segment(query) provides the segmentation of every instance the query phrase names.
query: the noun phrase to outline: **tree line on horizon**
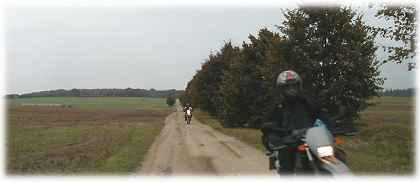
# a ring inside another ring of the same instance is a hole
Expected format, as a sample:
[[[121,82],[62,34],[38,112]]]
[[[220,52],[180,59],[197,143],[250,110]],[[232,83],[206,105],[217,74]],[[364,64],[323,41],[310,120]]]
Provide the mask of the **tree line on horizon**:
[[[119,89],[113,88],[115,89],[73,89],[67,90],[63,89],[43,91],[29,93],[23,94],[10,94],[5,97],[10,98],[19,98],[42,97],[148,97],[161,98],[165,98],[170,96],[179,95],[184,91],[172,89],[166,90],[146,89],[132,89],[134,88]]]
[[[415,94],[415,89],[413,88],[409,88],[405,89],[389,89],[385,90],[379,94],[382,96],[388,96],[405,97],[411,97],[415,96],[416,92]]]
[[[319,101],[320,106],[331,116],[337,113],[340,107],[344,105],[348,112],[343,120],[348,122],[352,122],[359,117],[359,113],[369,105],[368,100],[373,97],[381,95],[384,79],[379,76],[379,66],[385,62],[377,59],[375,52],[378,48],[374,41],[378,31],[367,25],[357,13],[348,7],[302,7],[295,9],[289,10],[284,14],[286,19],[282,24],[277,26],[279,32],[274,32],[265,28],[260,30],[256,35],[249,35],[249,42],[243,42],[241,46],[233,45],[230,41],[226,42],[219,51],[210,54],[201,67],[187,84],[185,93],[179,97],[183,104],[187,102],[216,117],[221,121],[224,127],[240,127],[244,126],[258,128],[265,122],[272,122],[273,111],[282,100],[275,86],[275,81],[279,73],[286,70],[294,70],[302,77],[305,94]]]

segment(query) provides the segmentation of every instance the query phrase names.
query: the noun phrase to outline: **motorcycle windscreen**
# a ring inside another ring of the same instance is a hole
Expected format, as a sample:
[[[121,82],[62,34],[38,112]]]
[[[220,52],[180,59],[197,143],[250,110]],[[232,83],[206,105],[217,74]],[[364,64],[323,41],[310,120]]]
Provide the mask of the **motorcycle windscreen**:
[[[313,127],[309,129],[308,129],[306,133],[305,139],[311,151],[317,155],[320,155],[317,153],[317,149],[318,147],[329,146],[333,146],[333,142],[334,140],[332,134],[324,127]]]

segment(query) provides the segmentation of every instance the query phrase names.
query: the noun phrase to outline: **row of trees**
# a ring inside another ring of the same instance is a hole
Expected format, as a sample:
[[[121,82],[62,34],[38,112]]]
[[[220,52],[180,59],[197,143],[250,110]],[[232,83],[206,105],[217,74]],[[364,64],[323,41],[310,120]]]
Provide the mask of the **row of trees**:
[[[240,47],[228,42],[217,52],[210,55],[201,68],[187,84],[185,95],[180,97],[182,102],[189,102],[203,110],[219,118],[225,127],[245,126],[252,127],[258,127],[264,122],[272,120],[273,110],[278,105],[281,98],[275,88],[275,81],[279,73],[286,70],[294,70],[299,73],[304,81],[304,88],[306,94],[319,100],[322,107],[329,113],[336,113],[339,105],[345,105],[350,109],[346,119],[352,120],[358,117],[358,112],[367,107],[367,99],[373,96],[377,96],[383,82],[379,75],[379,62],[374,55],[377,48],[374,44],[374,37],[371,33],[369,28],[355,12],[346,7],[308,8],[303,7],[298,9],[290,10],[285,13],[286,20],[278,27],[280,33],[270,31],[262,28],[257,35],[249,35],[249,42],[244,41]]]
[[[406,97],[411,97],[415,96],[415,89],[413,88],[409,88],[407,89],[392,89],[386,90],[381,93],[381,96],[389,96]]]
[[[22,97],[22,98],[29,97],[148,97],[165,98],[169,96],[179,94],[183,92],[178,90],[173,89],[167,90],[162,90],[148,89],[150,90],[142,89],[137,89],[128,88],[124,89],[76,89],[66,90],[62,89],[45,91],[36,92],[25,94],[18,95],[13,93],[13,98]]]

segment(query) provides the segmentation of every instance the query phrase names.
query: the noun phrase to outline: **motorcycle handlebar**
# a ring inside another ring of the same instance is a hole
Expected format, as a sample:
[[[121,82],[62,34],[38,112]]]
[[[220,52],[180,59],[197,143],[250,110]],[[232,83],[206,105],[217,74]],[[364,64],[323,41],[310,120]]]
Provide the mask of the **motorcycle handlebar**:
[[[310,128],[304,128],[302,129],[298,129],[292,130],[292,136],[299,137],[300,137],[306,134],[306,131]]]
[[[334,130],[330,132],[332,133],[331,134],[334,136],[340,135],[345,136],[355,136],[357,133],[357,131],[353,131],[341,130]]]

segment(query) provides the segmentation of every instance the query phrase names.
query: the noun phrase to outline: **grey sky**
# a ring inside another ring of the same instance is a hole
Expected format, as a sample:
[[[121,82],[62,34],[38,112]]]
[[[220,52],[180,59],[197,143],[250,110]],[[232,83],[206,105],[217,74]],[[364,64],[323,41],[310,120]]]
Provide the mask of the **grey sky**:
[[[121,7],[83,7],[67,6],[45,7],[36,6],[16,7],[7,8],[6,15],[6,85],[7,93],[21,93],[62,88],[66,89],[77,88],[128,88],[183,89],[211,52],[219,49],[225,41],[232,40],[234,44],[239,45],[242,41],[246,41],[249,34],[255,34],[259,29],[266,27],[271,30],[275,30],[274,26],[282,22],[282,13],[279,7],[163,7],[143,7],[139,6]],[[389,77],[384,86],[386,88],[401,88],[414,87],[414,72],[407,72],[407,65],[387,65],[382,68],[384,77]]]

